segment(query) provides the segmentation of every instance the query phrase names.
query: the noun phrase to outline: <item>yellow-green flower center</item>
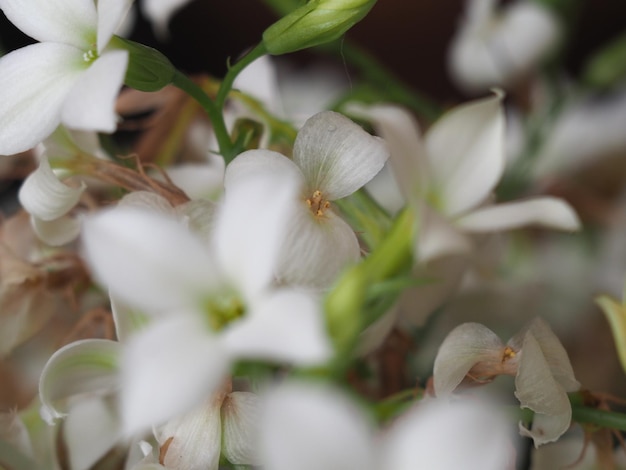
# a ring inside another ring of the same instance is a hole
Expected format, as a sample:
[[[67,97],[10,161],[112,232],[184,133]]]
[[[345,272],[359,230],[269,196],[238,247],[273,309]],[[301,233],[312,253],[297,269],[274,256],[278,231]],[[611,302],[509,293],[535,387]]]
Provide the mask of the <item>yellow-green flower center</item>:
[[[238,297],[234,295],[228,294],[213,296],[205,301],[203,311],[210,327],[214,331],[219,331],[223,329],[230,323],[242,317],[245,312],[245,306]]]

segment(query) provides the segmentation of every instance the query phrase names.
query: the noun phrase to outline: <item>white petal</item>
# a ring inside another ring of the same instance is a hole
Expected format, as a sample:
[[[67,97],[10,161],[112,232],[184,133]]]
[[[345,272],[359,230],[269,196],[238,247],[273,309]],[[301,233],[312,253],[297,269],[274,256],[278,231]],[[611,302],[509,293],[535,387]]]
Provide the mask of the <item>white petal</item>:
[[[428,156],[432,171],[433,189],[444,213],[448,215],[457,215],[477,205],[487,197],[499,180],[503,172],[505,160],[505,139],[504,116],[501,105],[502,94],[469,103],[455,108],[447,113],[430,128],[425,137]]]
[[[510,468],[514,460],[514,450],[507,420],[498,411],[475,399],[470,401],[449,403],[441,400],[426,400],[397,421],[385,438],[382,464],[380,468],[398,470],[414,470],[418,461],[420,468],[443,470],[499,470]]]
[[[535,412],[535,417],[530,431],[524,431],[523,434],[533,438],[536,447],[543,444],[557,440],[570,426],[572,410],[570,402],[565,391],[556,380],[544,356],[540,346],[530,330],[524,338],[518,372],[515,381],[516,390],[515,395],[520,402],[522,408],[529,408]],[[546,415],[542,419],[536,415]]]
[[[122,379],[121,406],[125,432],[129,435],[142,431],[153,425],[158,425],[178,414],[183,413],[200,404],[203,397],[216,391],[223,381],[228,370],[229,362],[227,357],[216,341],[211,335],[208,327],[199,320],[179,311],[177,315],[157,322],[129,339],[122,358]]]
[[[216,222],[214,238],[215,253],[223,270],[229,276],[233,286],[239,286],[243,295],[250,300],[269,286],[273,279],[279,255],[283,245],[290,217],[294,210],[298,190],[297,181],[285,174],[262,172],[253,177],[239,176],[236,183],[230,181]]]
[[[312,383],[290,383],[279,388],[268,394],[261,423],[261,443],[262,459],[266,468],[274,470],[316,470],[325,469],[348,470],[370,470],[374,469],[373,440],[371,426],[360,409],[356,408],[353,402],[336,390],[324,385]]]
[[[101,54],[103,50],[109,42],[111,38],[123,21],[129,10],[134,0],[98,0],[97,7],[98,20],[97,31],[97,52]]]
[[[413,201],[415,196],[419,194],[425,194],[428,189],[430,171],[428,159],[420,136],[418,123],[409,111],[399,106],[385,105],[374,105],[369,107],[352,106],[347,108],[356,115],[365,117],[372,121],[377,132],[385,141],[389,150],[391,166],[395,179],[399,184],[405,199]]]
[[[46,158],[42,158],[39,165],[38,169],[29,175],[22,185],[18,195],[21,205],[32,215],[42,220],[49,221],[59,218],[69,212],[78,202],[86,186],[83,181],[80,187],[71,187],[61,182],[52,170],[48,161]]]
[[[39,239],[48,245],[53,246],[62,246],[75,240],[80,234],[82,225],[80,219],[69,216],[62,217],[51,221],[46,221],[33,216],[31,219],[31,223],[33,230]]]
[[[85,73],[79,79],[68,95],[62,110],[62,122],[70,128],[88,130],[95,130],[105,132],[113,132],[116,128],[117,117],[114,110],[116,98],[123,83],[128,61],[128,55],[126,51],[117,50],[105,53],[92,63]]]
[[[149,324],[149,320],[148,316],[132,309],[114,296],[110,296],[111,309],[116,331],[117,341],[124,342],[135,333],[143,329]]]
[[[172,167],[167,168],[167,173],[174,185],[180,188],[192,199],[205,198],[213,200],[217,198],[223,190],[224,173],[224,169],[213,164],[201,163],[185,163]]]
[[[561,342],[545,321],[538,317],[533,320],[529,326],[528,330],[536,340],[547,363],[556,381],[563,387],[566,392],[572,392],[580,389],[580,383],[575,379],[574,372],[567,353]]]
[[[156,212],[175,219],[176,213],[175,208],[171,205],[167,199],[159,194],[149,191],[134,191],[125,195],[118,203],[118,207],[129,207]]]
[[[65,413],[65,408],[57,405],[58,401],[78,394],[90,392],[100,394],[105,394],[114,390],[119,386],[118,373],[118,360],[120,352],[120,347],[118,343],[113,341],[100,339],[88,339],[75,342],[65,346],[53,354],[43,369],[39,384],[39,394],[43,405],[53,417],[62,417]]]
[[[327,210],[322,217],[316,217],[304,202],[300,202],[292,214],[286,239],[282,247],[277,273],[279,281],[298,285],[324,289],[332,285],[341,271],[349,265],[358,261],[360,257],[360,247],[356,236],[352,228],[331,210]]]
[[[144,15],[154,24],[155,32],[161,36],[167,35],[167,26],[171,16],[179,9],[189,2],[191,0],[145,0],[142,4]]]
[[[120,208],[102,212],[84,222],[83,235],[86,257],[94,275],[116,295],[122,300],[133,306],[147,309],[150,314],[183,306],[198,307],[205,298],[208,288],[216,283],[213,262],[202,243],[180,224],[162,215],[130,208]]]
[[[359,189],[374,177],[382,168],[388,157],[388,152],[383,141],[367,133],[359,126],[344,116],[335,112],[327,111],[315,115],[307,121],[297,135],[293,151],[294,162],[301,168],[311,193],[316,190],[321,191],[326,199],[331,200],[342,198]]]
[[[365,186],[365,188],[378,204],[390,214],[395,215],[404,207],[406,201],[395,178],[389,162],[394,160],[392,156],[389,161],[384,165],[382,170],[368,183]]]
[[[121,437],[120,426],[116,408],[111,401],[100,398],[91,398],[78,401],[72,407],[64,423],[64,435],[67,446],[71,468],[75,470],[88,469],[110,450]]]
[[[580,228],[580,222],[573,208],[563,200],[551,197],[543,197],[525,201],[505,203],[478,209],[458,219],[456,225],[465,230],[480,233],[503,230],[515,229],[527,226],[534,225],[563,230],[572,231]]]
[[[502,358],[502,353],[504,346],[498,336],[485,326],[477,323],[463,323],[450,332],[439,348],[434,364],[434,370],[433,375],[435,392],[439,397],[453,392],[473,366],[479,362],[500,362]]]
[[[220,408],[224,399],[224,392],[220,391],[214,394],[200,406],[195,408],[190,412],[169,421],[155,430],[156,438],[161,446],[167,445],[167,450],[164,455],[163,462],[167,468],[191,470],[217,470],[220,458],[221,442],[221,423]]]
[[[0,109],[0,155],[9,155],[30,149],[50,135],[60,123],[61,109],[70,91],[85,69],[86,65],[82,58],[82,51],[74,47],[56,43],[42,43],[28,46],[12,52],[0,58],[0,101],[3,105]]]
[[[42,42],[48,41],[68,44],[84,49],[89,49],[95,40],[97,16],[94,2],[81,0],[66,0],[59,2],[54,2],[47,0],[0,0],[0,8],[11,22],[28,35]]]
[[[301,365],[310,365],[319,364],[329,359],[331,352],[330,342],[325,329],[319,301],[308,294],[292,290],[281,290],[258,302],[246,316],[222,332],[222,339],[224,346],[234,356],[250,359],[263,359]]]
[[[280,153],[268,150],[259,149],[246,151],[237,156],[226,168],[224,183],[226,190],[236,184],[240,184],[239,180],[248,180],[262,173],[277,174],[284,175],[288,178],[295,180],[299,185],[304,186],[304,177],[301,171],[294,162]]]
[[[382,316],[360,333],[357,345],[355,349],[355,355],[359,356],[364,356],[374,351],[381,346],[394,326],[396,325],[399,309],[399,305],[396,303]]]
[[[243,392],[232,392],[226,397],[222,406],[223,422],[223,453],[229,462],[238,465],[260,465],[261,461],[258,455],[258,433],[260,409],[259,397],[255,393]]]
[[[420,208],[418,217],[419,223],[419,231],[417,237],[414,255],[417,260],[422,263],[429,263],[446,256],[456,256],[469,254],[472,250],[472,244],[471,240],[447,220],[437,213],[422,205]]]

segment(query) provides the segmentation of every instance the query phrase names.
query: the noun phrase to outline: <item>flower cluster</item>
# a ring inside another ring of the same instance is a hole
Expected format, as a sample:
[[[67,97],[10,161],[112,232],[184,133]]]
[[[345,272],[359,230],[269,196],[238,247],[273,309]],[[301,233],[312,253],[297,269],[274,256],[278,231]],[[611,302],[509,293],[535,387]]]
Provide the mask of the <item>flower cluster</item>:
[[[137,13],[133,0],[0,0],[0,9],[9,21],[37,42],[0,56],[0,155],[15,166],[0,164],[0,171],[23,181],[15,196],[20,208],[3,215],[0,227],[0,375],[14,410],[0,414],[0,467],[23,469],[268,469],[514,469],[525,438],[540,448],[560,440],[576,421],[596,425],[584,441],[598,444],[598,460],[611,464],[615,456],[597,443],[626,428],[626,417],[608,410],[606,396],[591,390],[573,338],[575,326],[594,329],[574,313],[608,278],[622,282],[624,222],[608,224],[623,198],[603,212],[592,210],[605,201],[578,188],[587,168],[605,167],[626,154],[626,144],[615,123],[624,113],[619,67],[604,73],[626,46],[613,45],[590,64],[589,80],[617,98],[610,108],[588,109],[596,96],[563,86],[545,89],[557,62],[557,51],[569,16],[547,2],[518,0],[499,9],[493,0],[471,0],[449,51],[450,72],[461,88],[483,96],[455,105],[435,105],[408,88],[372,58],[342,37],[376,7],[376,0],[266,1],[280,16],[221,77],[186,75],[158,50],[125,37]],[[338,53],[359,70],[358,84],[347,84],[325,65],[297,75],[274,57],[304,49]],[[144,0],[139,13],[152,22],[157,37],[168,42],[170,17],[186,8],[187,0]],[[614,291],[597,299],[609,320],[622,364],[626,364],[623,305],[611,299]],[[593,140],[574,135],[589,115],[598,123]],[[513,387],[484,386],[502,375],[515,377]],[[518,331],[504,344],[498,335]],[[513,396],[522,408],[507,406]],[[535,470],[545,454],[536,453]]]

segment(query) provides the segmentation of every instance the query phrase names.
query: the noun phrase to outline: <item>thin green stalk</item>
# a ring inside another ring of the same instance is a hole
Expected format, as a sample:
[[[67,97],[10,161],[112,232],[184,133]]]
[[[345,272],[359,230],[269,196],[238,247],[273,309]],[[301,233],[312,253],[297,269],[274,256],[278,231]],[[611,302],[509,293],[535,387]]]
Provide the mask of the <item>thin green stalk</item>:
[[[612,411],[608,411],[587,407],[580,405],[572,405],[572,421],[579,422],[577,423],[592,424],[601,427],[621,431],[626,431],[626,414]]]
[[[219,110],[222,110],[228,93],[231,91],[234,81],[239,74],[243,70],[254,61],[267,53],[264,43],[260,43],[246,54],[246,55],[232,66],[230,66],[221,84],[215,100],[215,104]]]
[[[173,85],[185,92],[197,101],[202,107],[210,118],[218,142],[220,154],[224,157],[227,163],[234,158],[235,148],[227,130],[221,110],[202,89],[202,88],[181,72],[177,70],[172,81]]]

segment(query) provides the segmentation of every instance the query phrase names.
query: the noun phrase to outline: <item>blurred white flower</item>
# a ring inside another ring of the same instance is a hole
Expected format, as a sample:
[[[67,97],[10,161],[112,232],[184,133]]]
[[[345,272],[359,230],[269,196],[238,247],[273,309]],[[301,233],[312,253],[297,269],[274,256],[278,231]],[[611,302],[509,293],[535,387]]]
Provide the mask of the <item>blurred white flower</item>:
[[[86,256],[95,276],[108,286],[113,294],[154,319],[148,326],[130,338],[123,349],[121,407],[126,431],[132,433],[151,425],[161,424],[173,416],[187,411],[220,386],[234,361],[240,358],[258,359],[305,365],[320,363],[329,358],[330,346],[324,329],[317,299],[301,291],[273,288],[273,274],[296,191],[296,180],[265,173],[242,179],[230,185],[217,215],[210,243],[204,242],[171,217],[132,208],[120,208],[100,214],[84,222],[84,238]]]
[[[453,392],[467,375],[477,381],[489,381],[494,377],[502,374],[515,376],[515,395],[520,402],[522,408],[529,408],[535,413],[530,431],[520,424],[521,434],[532,438],[536,446],[557,440],[570,426],[572,412],[567,393],[577,391],[581,386],[575,378],[567,353],[556,336],[543,320],[536,318],[530,325],[512,338],[504,345],[495,333],[479,323],[466,323],[459,326],[449,333],[441,345],[434,364],[434,386],[437,396],[443,397]]]
[[[380,171],[388,155],[383,141],[368,134],[359,126],[340,114],[328,111],[319,113],[308,120],[298,134],[294,147],[292,160],[279,153],[267,150],[250,150],[236,157],[227,168],[225,182],[226,189],[248,175],[267,173],[279,174],[296,182],[298,188],[294,197],[295,205],[285,222],[288,226],[286,238],[281,248],[277,270],[278,281],[319,288],[325,288],[331,285],[340,271],[349,263],[358,260],[360,256],[359,242],[352,228],[334,213],[330,202],[349,195],[360,188]]]
[[[30,149],[51,134],[61,122],[69,128],[112,132],[116,129],[115,98],[123,83],[128,60],[127,52],[107,47],[111,38],[131,5],[131,0],[93,2],[89,0],[67,0],[62,2],[45,0],[1,0],[0,7],[9,20],[25,33],[42,42],[21,48],[0,58],[0,154],[9,155]]]
[[[429,285],[411,290],[420,298],[414,311],[408,313],[413,323],[420,324],[431,311],[436,308],[458,283],[467,263],[467,257],[476,251],[476,236],[533,225],[572,231],[579,227],[578,217],[568,203],[553,197],[542,197],[516,202],[492,204],[492,193],[503,174],[506,159],[505,140],[505,123],[501,105],[502,95],[498,94],[457,107],[444,114],[421,138],[415,119],[407,110],[393,105],[352,106],[349,111],[371,120],[389,147],[391,164],[395,179],[405,200],[415,208],[419,227],[415,242],[414,254],[424,272],[419,274],[437,281]]]
[[[168,24],[171,16],[191,1],[189,0],[144,0],[142,3],[142,10],[148,19],[152,22],[155,33],[162,38],[167,38],[168,34]]]
[[[497,0],[468,0],[466,14],[450,46],[448,61],[452,78],[462,87],[471,92],[482,92],[494,87],[508,88],[539,65],[540,61],[554,48],[561,36],[561,29],[557,19],[549,10],[538,2],[523,0],[518,0],[498,9]]]
[[[261,420],[260,431],[260,448],[262,460],[267,470],[315,470],[331,468],[338,470],[373,470],[378,469],[409,470],[417,467],[444,470],[456,470],[460,468],[471,470],[502,470],[510,467],[513,450],[508,424],[496,410],[477,400],[470,402],[449,402],[442,400],[426,400],[401,417],[388,429],[379,434],[361,409],[345,395],[328,385],[295,382],[285,384],[268,394]]]

